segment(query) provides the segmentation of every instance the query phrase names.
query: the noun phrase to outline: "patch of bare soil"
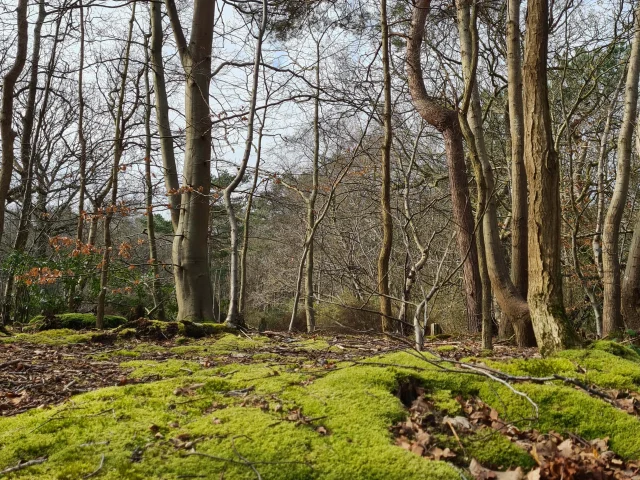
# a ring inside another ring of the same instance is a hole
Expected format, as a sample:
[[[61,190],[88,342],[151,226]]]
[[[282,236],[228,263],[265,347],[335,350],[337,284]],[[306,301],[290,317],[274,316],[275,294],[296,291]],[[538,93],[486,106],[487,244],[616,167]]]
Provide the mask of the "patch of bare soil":
[[[15,343],[2,345],[0,352],[0,416],[9,416],[18,414],[33,408],[41,408],[61,403],[72,395],[104,387],[128,383],[127,375],[128,371],[119,367],[118,363],[107,361],[98,361],[91,359],[91,355],[103,353],[106,349],[103,345],[85,344],[54,346]]]

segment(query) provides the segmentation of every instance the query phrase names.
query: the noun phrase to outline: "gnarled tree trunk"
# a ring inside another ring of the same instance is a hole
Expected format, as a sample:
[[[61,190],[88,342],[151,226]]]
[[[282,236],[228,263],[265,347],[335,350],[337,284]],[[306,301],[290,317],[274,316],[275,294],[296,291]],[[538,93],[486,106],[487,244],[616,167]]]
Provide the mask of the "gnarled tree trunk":
[[[540,349],[545,354],[577,344],[578,339],[564,311],[560,254],[561,212],[559,188],[559,164],[552,136],[547,84],[547,69],[549,17],[548,0],[530,0],[528,6],[527,25],[525,39],[523,78],[524,132],[524,156],[529,189],[528,232],[529,278],[528,301],[537,342]]]

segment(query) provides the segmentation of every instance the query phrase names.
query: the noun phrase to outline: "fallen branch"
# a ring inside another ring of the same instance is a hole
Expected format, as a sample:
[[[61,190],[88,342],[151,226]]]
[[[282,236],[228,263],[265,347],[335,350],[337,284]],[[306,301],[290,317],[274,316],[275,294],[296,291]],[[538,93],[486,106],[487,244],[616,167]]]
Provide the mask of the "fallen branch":
[[[8,468],[4,470],[0,471],[0,475],[5,475],[9,473],[15,472],[31,466],[41,464],[47,461],[49,459],[46,457],[41,457],[25,462],[20,461],[17,465]]]

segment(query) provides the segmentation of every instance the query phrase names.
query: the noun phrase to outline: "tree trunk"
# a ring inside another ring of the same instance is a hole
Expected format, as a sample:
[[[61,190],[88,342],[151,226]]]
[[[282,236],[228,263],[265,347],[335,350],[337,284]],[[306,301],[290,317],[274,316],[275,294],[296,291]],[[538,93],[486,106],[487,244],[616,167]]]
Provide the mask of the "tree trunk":
[[[2,157],[2,168],[0,172],[0,241],[4,232],[5,205],[13,171],[15,158],[14,145],[16,134],[12,127],[14,104],[15,86],[26,62],[28,42],[28,23],[27,18],[28,0],[19,0],[16,10],[17,14],[17,48],[14,63],[5,75],[2,88],[2,102],[0,108],[0,130]]]
[[[254,169],[254,176],[251,190],[248,197],[243,226],[243,240],[240,255],[240,271],[239,304],[240,313],[244,316],[246,309],[247,264],[247,255],[249,240],[251,213],[254,195],[258,185],[260,164],[261,160],[263,132],[266,120],[266,113],[267,109],[265,108],[260,126],[258,132],[258,139],[256,155],[256,163]]]
[[[193,17],[190,43],[186,41],[174,0],[165,0],[178,51],[185,73],[185,106],[186,140],[183,173],[185,187],[179,198],[181,211],[172,249],[172,255],[178,311],[178,320],[211,320],[213,316],[213,299],[211,290],[207,251],[211,162],[211,122],[209,104],[209,92],[215,4],[214,0],[195,0],[193,4]]]
[[[420,58],[420,49],[425,29],[425,24],[430,8],[430,0],[418,0],[414,6],[406,56],[406,71],[410,92],[414,106],[423,119],[442,133],[444,139],[452,200],[453,220],[456,226],[457,245],[460,258],[464,260],[463,275],[468,323],[478,322],[481,317],[481,283],[478,265],[477,250],[474,234],[474,225],[467,179],[462,138],[457,112],[445,108],[432,101],[427,93],[424,83]]]
[[[136,6],[135,2],[132,7],[132,12],[129,24],[129,28],[127,42],[124,57],[123,71],[121,74],[121,80],[118,101],[116,106],[115,123],[114,148],[114,158],[111,175],[111,201],[106,210],[104,225],[104,249],[101,263],[100,288],[97,302],[96,325],[96,329],[104,329],[104,321],[106,297],[108,285],[111,256],[112,243],[111,232],[111,222],[114,214],[117,209],[118,177],[120,170],[120,162],[123,151],[124,124],[123,117],[123,111],[131,48]]]
[[[578,339],[564,311],[562,288],[562,278],[560,254],[561,212],[559,189],[559,164],[552,137],[547,85],[548,15],[548,0],[529,0],[528,8],[523,71],[524,139],[525,145],[524,156],[530,197],[528,214],[529,224],[528,240],[529,270],[528,301],[537,342],[542,353],[546,354],[578,344]]]
[[[477,34],[475,24],[475,18],[471,20],[469,0],[458,0],[458,20],[461,43],[461,55],[465,80],[468,90],[468,116],[460,119],[468,146],[471,151],[471,156],[479,164],[474,168],[483,210],[478,211],[481,218],[484,249],[486,253],[487,274],[491,280],[491,285],[487,290],[488,296],[492,286],[501,310],[508,316],[514,327],[518,346],[531,346],[536,344],[531,325],[528,305],[511,280],[500,238],[495,197],[495,183],[492,166],[485,145],[480,98],[476,80],[477,48]]]
[[[507,43],[508,100],[511,153],[512,239],[511,278],[516,289],[526,301],[528,285],[527,220],[527,181],[524,160],[524,143],[522,91],[522,74],[520,44],[520,8],[521,0],[507,0]]]
[[[611,202],[606,214],[603,231],[603,275],[604,291],[603,314],[603,336],[609,335],[624,328],[621,312],[621,272],[619,258],[619,230],[627,199],[630,176],[630,166],[633,132],[637,114],[638,86],[640,71],[640,5],[635,11],[634,33],[628,66],[625,90],[625,103],[622,123],[618,138],[616,180]]]
[[[391,212],[391,148],[393,139],[391,93],[390,59],[389,46],[389,30],[387,16],[387,0],[381,0],[380,9],[382,53],[384,101],[383,121],[384,137],[381,152],[381,206],[382,242],[378,260],[378,289],[380,306],[381,322],[383,332],[389,331],[393,328],[392,321],[392,308],[390,296],[390,289],[389,266],[393,240],[393,224]]]
[[[244,325],[244,319],[240,316],[239,299],[239,277],[238,228],[236,215],[232,200],[232,194],[242,181],[246,171],[251,151],[253,139],[258,86],[262,53],[262,43],[267,24],[267,0],[263,0],[261,25],[260,25],[255,47],[251,94],[247,126],[247,137],[243,156],[240,167],[233,181],[225,188],[223,197],[230,225],[230,267],[229,280],[230,284],[228,313],[226,319],[226,323],[231,326]]]
[[[153,210],[153,187],[151,167],[151,151],[152,147],[151,124],[151,90],[149,78],[149,69],[150,63],[148,42],[145,39],[145,45],[147,53],[147,57],[144,69],[145,87],[145,134],[146,138],[145,149],[145,194],[147,222],[147,228],[149,247],[149,262],[151,266],[153,277],[151,286],[151,290],[154,303],[155,316],[161,320],[165,320],[164,302],[161,297],[160,288],[160,267],[158,262],[158,258],[155,231],[155,222]]]
[[[32,152],[32,136],[35,117],[41,42],[41,31],[46,15],[44,0],[40,0],[38,14],[33,34],[33,43],[31,61],[31,68],[26,107],[23,116],[20,158],[21,168],[21,180],[23,195],[22,209],[20,215],[18,228],[13,246],[15,251],[23,251],[28,239],[29,227],[29,220],[31,212],[34,160]],[[0,325],[9,323],[13,296],[15,268],[11,266],[6,280],[3,298],[2,317],[0,321]]]

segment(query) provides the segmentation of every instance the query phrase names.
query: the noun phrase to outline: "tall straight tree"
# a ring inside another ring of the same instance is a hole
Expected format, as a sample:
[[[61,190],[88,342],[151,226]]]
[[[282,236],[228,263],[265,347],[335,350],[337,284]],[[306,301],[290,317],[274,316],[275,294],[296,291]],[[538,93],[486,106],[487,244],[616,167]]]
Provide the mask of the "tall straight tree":
[[[638,88],[640,73],[640,2],[635,13],[634,32],[628,65],[624,101],[624,110],[622,124],[618,138],[616,178],[613,194],[605,218],[603,232],[603,282],[604,286],[603,311],[603,335],[606,336],[618,330],[622,330],[624,325],[621,313],[621,272],[619,254],[619,231],[627,199],[629,187],[632,143],[634,126],[636,122],[638,97]],[[633,275],[633,265],[627,272],[631,279]]]
[[[522,297],[526,299],[528,283],[527,224],[527,181],[524,160],[524,145],[522,83],[522,73],[520,43],[520,8],[521,0],[507,0],[507,43],[508,105],[511,149],[511,186],[512,208],[512,242],[511,277],[515,287]]]
[[[185,74],[185,104],[186,140],[182,178],[184,186],[180,194],[180,213],[172,248],[172,258],[178,308],[178,319],[202,320],[213,319],[213,303],[207,254],[209,203],[211,183],[211,123],[209,103],[209,93],[215,4],[215,0],[194,0],[192,24],[190,31],[191,39],[187,41],[174,0],[164,0],[167,10],[179,55]]]
[[[380,296],[380,310],[382,330],[387,331],[391,329],[392,310],[390,291],[389,265],[393,240],[393,224],[391,212],[391,148],[393,140],[391,94],[390,58],[389,47],[389,29],[387,15],[387,0],[381,0],[380,7],[381,35],[382,46],[381,50],[382,54],[384,100],[383,121],[384,136],[381,151],[381,161],[382,181],[380,198],[381,204],[382,241],[378,261],[378,292]]]
[[[548,96],[547,75],[549,20],[548,0],[529,0],[525,38],[523,73],[524,154],[529,189],[528,232],[529,277],[528,282],[528,301],[537,342],[542,353],[548,353],[578,344],[578,339],[565,313],[563,301],[561,262],[560,255],[561,212],[559,187],[560,169],[557,154],[554,147]]]
[[[420,51],[425,31],[425,24],[430,8],[431,0],[418,0],[414,6],[406,53],[406,71],[410,92],[414,106],[422,118],[440,132],[444,139],[452,201],[452,205],[459,255],[464,260],[463,269],[463,279],[466,297],[466,304],[468,324],[477,325],[481,316],[481,285],[472,211],[465,164],[463,139],[457,112],[437,104],[428,94],[423,80]]]

